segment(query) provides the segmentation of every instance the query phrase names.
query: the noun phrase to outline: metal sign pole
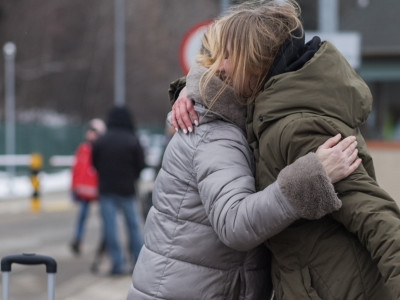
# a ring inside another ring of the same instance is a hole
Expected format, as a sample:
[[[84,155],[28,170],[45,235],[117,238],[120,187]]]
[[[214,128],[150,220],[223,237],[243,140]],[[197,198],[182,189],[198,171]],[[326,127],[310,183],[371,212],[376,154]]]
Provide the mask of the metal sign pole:
[[[5,145],[5,153],[9,155],[15,155],[15,62],[16,48],[15,44],[11,42],[7,42],[4,46],[3,49],[5,61],[5,113],[6,127],[5,138],[6,136]],[[7,168],[7,172],[9,177],[12,181],[15,175],[15,166],[10,164]],[[10,188],[11,194],[13,190],[13,185],[11,181]]]
[[[230,0],[220,0],[220,7],[221,15],[223,15],[229,8],[230,4]]]
[[[114,21],[115,26],[114,30],[115,36],[114,61],[115,65],[114,66],[114,104],[117,106],[123,106],[125,103],[125,0],[114,0],[115,20]]]
[[[318,23],[319,31],[324,32],[334,32],[338,31],[339,15],[339,5],[337,0],[319,0],[319,6]]]

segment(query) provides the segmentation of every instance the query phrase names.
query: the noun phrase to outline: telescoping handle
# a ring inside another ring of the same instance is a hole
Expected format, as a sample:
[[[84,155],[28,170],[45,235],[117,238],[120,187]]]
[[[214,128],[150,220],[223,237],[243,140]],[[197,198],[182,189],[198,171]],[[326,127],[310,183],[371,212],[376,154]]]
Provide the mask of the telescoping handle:
[[[57,264],[55,260],[51,257],[42,255],[38,255],[33,253],[22,253],[24,254],[11,255],[3,257],[1,261],[1,272],[10,272],[12,263],[24,265],[32,265],[45,264],[47,273],[57,273]]]
[[[4,256],[1,261],[2,283],[2,300],[8,300],[9,294],[9,274],[11,271],[11,267],[13,263],[24,265],[37,265],[44,264],[46,267],[46,272],[48,275],[47,289],[48,295],[48,300],[54,300],[55,296],[55,274],[57,271],[57,264],[55,260],[51,257],[42,255],[38,255],[33,253],[25,253],[21,254]]]

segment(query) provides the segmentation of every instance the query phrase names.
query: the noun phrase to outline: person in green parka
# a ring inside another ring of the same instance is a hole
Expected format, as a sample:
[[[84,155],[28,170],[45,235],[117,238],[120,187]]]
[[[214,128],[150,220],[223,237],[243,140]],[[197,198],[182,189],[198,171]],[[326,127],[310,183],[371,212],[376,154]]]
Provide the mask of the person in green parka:
[[[373,300],[400,299],[400,213],[396,202],[377,183],[372,160],[359,127],[366,121],[372,105],[372,98],[369,88],[332,44],[317,37],[305,44],[303,28],[299,19],[300,9],[296,2],[287,0],[285,4],[269,1],[258,5],[234,7],[230,13],[216,20],[219,31],[219,51],[208,58],[210,62],[210,72],[224,78],[227,85],[231,85],[239,96],[247,101],[247,138],[255,156],[257,189],[261,190],[276,180],[279,173],[285,171],[285,167],[310,151],[315,151],[321,143],[338,132],[344,137],[352,135],[357,137],[359,156],[363,162],[354,173],[333,185],[343,203],[340,210],[318,220],[300,220],[265,242],[271,253],[273,286],[275,299],[334,299],[347,300],[358,299]],[[184,78],[171,84],[169,94],[173,104],[173,124],[186,132],[195,130],[191,124],[197,120],[190,100],[186,98]],[[210,54],[203,51],[201,58]],[[292,195],[301,199],[303,195]]]

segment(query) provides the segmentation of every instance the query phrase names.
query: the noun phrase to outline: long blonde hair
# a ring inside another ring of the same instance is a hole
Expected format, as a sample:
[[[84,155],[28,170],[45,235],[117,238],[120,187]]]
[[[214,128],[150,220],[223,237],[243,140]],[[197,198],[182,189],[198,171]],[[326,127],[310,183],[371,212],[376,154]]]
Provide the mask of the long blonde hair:
[[[297,29],[303,30],[299,17],[300,13],[300,8],[296,1],[278,1],[248,1],[243,4],[232,7],[228,14],[216,20],[208,29],[202,40],[202,48],[197,58],[198,63],[208,68],[200,83],[200,91],[204,91],[211,77],[216,75],[222,77],[226,83],[232,86],[238,98],[244,100],[243,104],[254,99],[263,86],[265,78],[281,45]],[[229,74],[220,74],[218,68],[227,56],[229,59],[230,70]],[[214,98],[214,103],[218,98],[219,92]]]

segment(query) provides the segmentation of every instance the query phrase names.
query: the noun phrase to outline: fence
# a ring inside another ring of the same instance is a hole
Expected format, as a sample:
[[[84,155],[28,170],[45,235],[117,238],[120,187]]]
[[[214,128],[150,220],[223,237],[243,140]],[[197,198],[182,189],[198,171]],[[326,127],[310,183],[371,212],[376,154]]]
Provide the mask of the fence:
[[[20,155],[35,153],[40,153],[43,158],[43,165],[42,170],[49,172],[54,171],[54,167],[50,165],[49,158],[54,155],[72,155],[78,145],[82,140],[85,128],[81,125],[45,126],[47,125],[25,124],[17,124],[16,129],[15,154]],[[5,154],[5,146],[3,141],[5,141],[5,128],[4,124],[0,124],[0,151],[0,155]],[[26,167],[21,166],[16,166],[16,173],[26,173]],[[5,165],[3,164],[0,168],[0,170],[5,170]]]

